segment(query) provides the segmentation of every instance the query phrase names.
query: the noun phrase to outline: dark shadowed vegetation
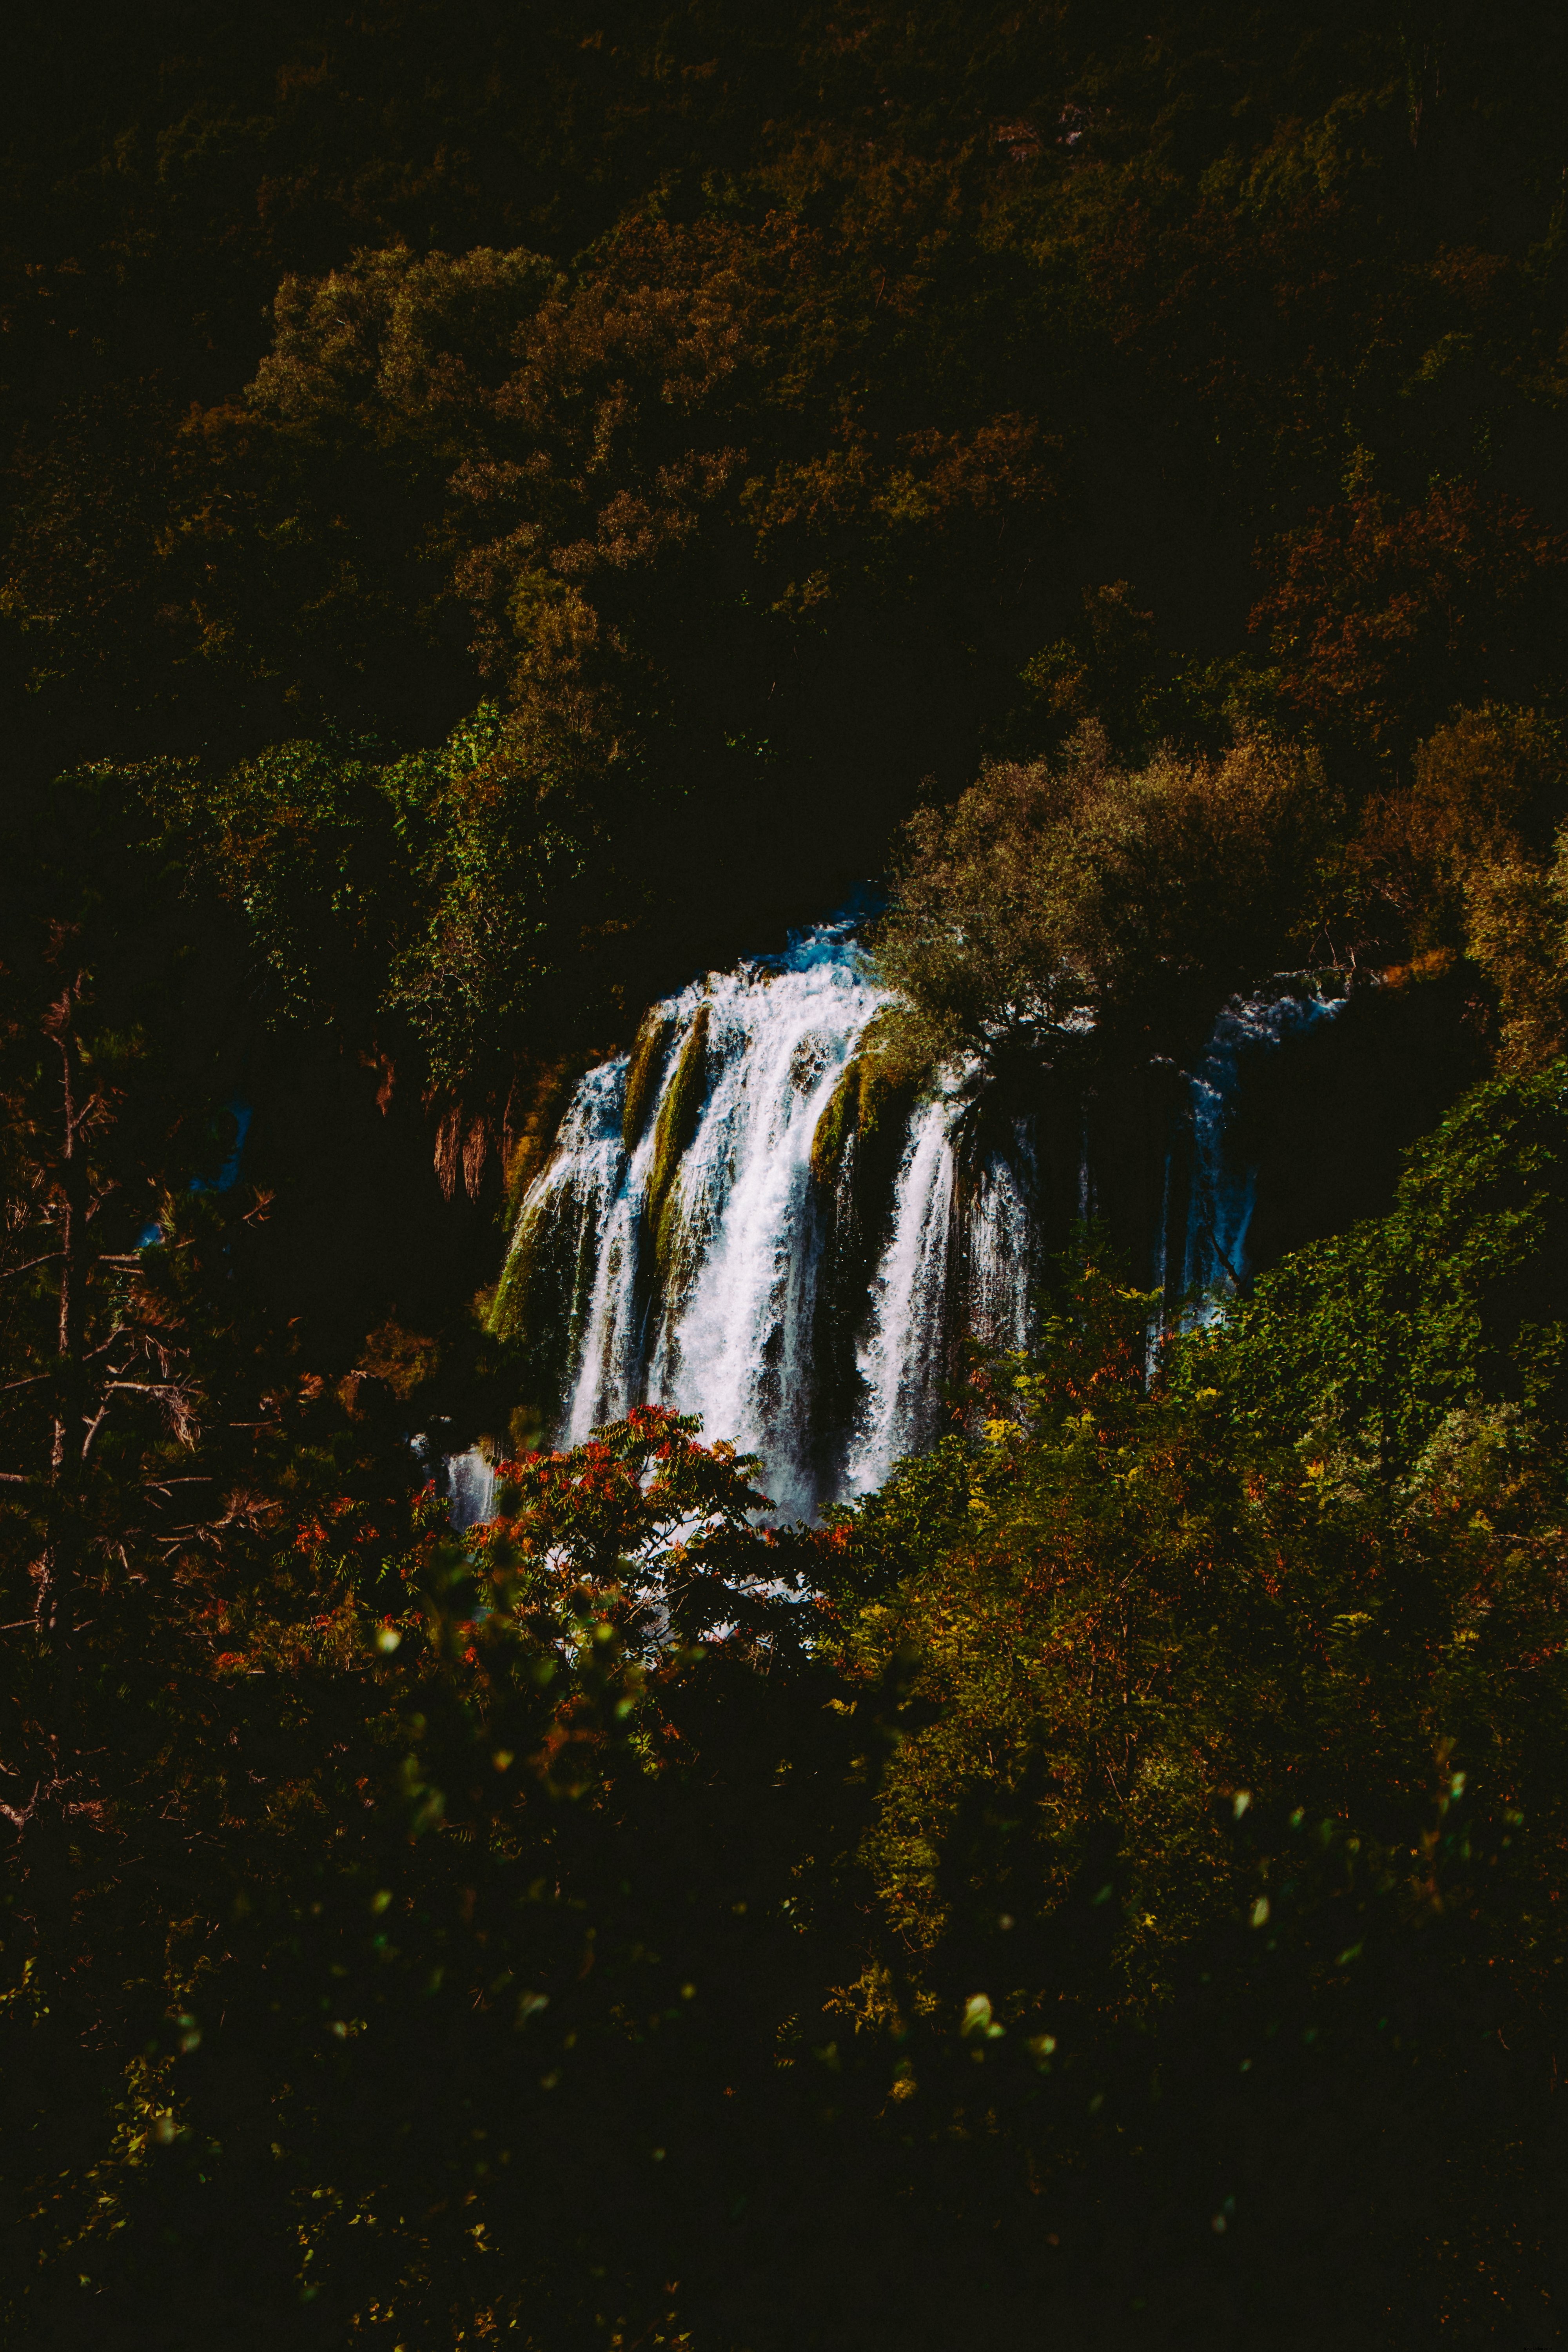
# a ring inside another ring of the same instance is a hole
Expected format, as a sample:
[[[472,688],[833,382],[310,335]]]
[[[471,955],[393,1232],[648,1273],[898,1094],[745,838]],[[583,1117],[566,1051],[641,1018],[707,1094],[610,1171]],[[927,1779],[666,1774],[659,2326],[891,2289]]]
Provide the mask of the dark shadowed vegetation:
[[[1568,1349],[1568,315],[1564,20],[1535,1],[1035,5],[212,5],[59,4],[16,26],[0,90],[0,2333],[21,2352],[432,2352],[503,2343],[543,2352],[956,2352],[961,2346],[1546,2347],[1563,2328]],[[654,1244],[706,1084],[701,1018],[673,1072],[660,995],[841,903],[869,877],[886,887],[869,948],[896,991],[819,1118],[811,1174],[837,1217],[825,1297],[866,1287],[921,1090],[963,1072],[979,1104],[1152,1102],[1238,991],[1332,981],[1352,1079],[1258,1112],[1301,1173],[1225,1310],[1170,1330],[1108,1227],[1083,1223],[1017,1355],[967,1350],[934,1444],[815,1528],[774,1525],[750,1460],[657,1404],[557,1452],[539,1419],[571,1351],[572,1233],[503,1234],[589,1061],[628,1050],[625,1141],[652,1136]],[[481,1438],[498,1468],[492,1517],[453,1529],[439,1458]]]

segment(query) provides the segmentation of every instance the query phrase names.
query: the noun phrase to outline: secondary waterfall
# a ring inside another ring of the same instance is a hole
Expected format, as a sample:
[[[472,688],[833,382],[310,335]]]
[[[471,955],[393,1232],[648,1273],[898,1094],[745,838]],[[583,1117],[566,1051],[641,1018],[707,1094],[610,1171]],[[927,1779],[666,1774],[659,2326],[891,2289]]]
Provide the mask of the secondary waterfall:
[[[1247,1058],[1271,1052],[1339,1012],[1346,999],[1309,992],[1234,1002],[1220,1012],[1203,1057],[1189,1081],[1193,1148],[1183,1262],[1183,1290],[1204,1315],[1215,1311],[1215,1295],[1237,1289],[1247,1269],[1247,1239],[1255,1203],[1259,1169],[1255,1160],[1237,1149],[1230,1132]]]
[[[1095,1202],[1083,1109],[1006,1107],[961,1084],[922,1100],[890,1087],[861,1045],[887,996],[868,973],[848,919],[795,936],[786,952],[707,976],[649,1010],[633,1050],[584,1076],[563,1118],[551,1156],[522,1198],[495,1310],[497,1326],[521,1337],[534,1404],[551,1441],[568,1444],[650,1400],[700,1415],[709,1440],[723,1437],[763,1459],[765,1487],[782,1515],[810,1515],[826,1500],[868,1491],[943,1425],[943,1395],[968,1335],[1006,1349],[1024,1345],[1046,1256],[1064,1244],[1071,1215]],[[1226,1009],[1179,1107],[1148,1223],[1149,1269],[1175,1291],[1229,1286],[1241,1268],[1257,1173],[1232,1144],[1229,1112],[1245,1058],[1334,1009],[1304,991]],[[1058,1216],[1045,1208],[1041,1163],[1068,1156],[1077,1196]]]

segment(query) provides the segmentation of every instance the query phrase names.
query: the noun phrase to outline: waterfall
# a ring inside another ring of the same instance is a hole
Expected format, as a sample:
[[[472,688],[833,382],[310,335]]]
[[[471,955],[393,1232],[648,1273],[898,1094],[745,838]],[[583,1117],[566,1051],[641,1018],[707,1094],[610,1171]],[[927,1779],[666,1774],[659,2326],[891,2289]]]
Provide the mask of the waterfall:
[[[447,1458],[447,1468],[451,1523],[458,1528],[466,1528],[490,1517],[496,1483],[493,1469],[476,1448],[462,1454]]]
[[[954,1165],[949,1104],[940,1098],[917,1120],[906,1149],[895,1194],[892,1236],[873,1283],[868,1328],[857,1355],[868,1401],[848,1451],[846,1485],[850,1494],[870,1491],[883,1481],[896,1459],[925,1439],[935,1398],[931,1369],[941,1360]]]
[[[1086,1105],[1062,1100],[1050,1117],[957,1083],[922,1100],[890,1091],[864,1044],[887,995],[868,973],[848,917],[793,937],[786,952],[709,975],[649,1009],[633,1050],[584,1075],[563,1117],[551,1157],[522,1199],[496,1306],[497,1327],[521,1339],[533,1404],[552,1443],[571,1444],[646,1401],[700,1416],[706,1435],[763,1457],[764,1486],[781,1515],[812,1516],[826,1499],[868,1492],[942,1428],[942,1395],[969,1333],[1006,1349],[1026,1345],[1045,1246],[1062,1247],[1073,1209],[1092,1210],[1100,1184]],[[1338,1008],[1306,991],[1233,1003],[1223,1009],[1186,1091],[1146,1214],[1152,1266],[1190,1296],[1229,1290],[1242,1275],[1258,1173],[1237,1133],[1235,1111],[1254,1062]],[[1046,1218],[1046,1160],[1075,1171],[1068,1196]],[[482,1502],[478,1465],[462,1473],[458,1507],[469,1513]]]
[[[1001,1348],[1021,1346],[1027,1336],[1033,1293],[1038,1282],[1037,1197],[1037,1177],[1032,1120],[1015,1119],[1009,1151],[990,1151],[976,1172],[973,1194],[965,1213],[966,1294],[974,1334]]]
[[[502,1295],[516,1288],[520,1320],[553,1322],[560,1356],[555,1436],[571,1444],[643,1401],[655,1400],[700,1415],[708,1433],[764,1457],[770,1491],[782,1511],[809,1511],[817,1502],[822,1432],[814,1425],[814,1329],[829,1203],[812,1171],[813,1142],[840,1080],[884,994],[867,977],[847,919],[795,937],[785,953],[707,977],[650,1010],[636,1052],[588,1073],[577,1090],[550,1161],[523,1200]]]
[[[1237,1106],[1244,1097],[1247,1064],[1304,1034],[1342,1010],[1347,999],[1305,988],[1271,996],[1231,1000],[1217,1017],[1202,1060],[1189,1080],[1192,1150],[1182,1286],[1187,1297],[1198,1299],[1197,1319],[1205,1320],[1217,1311],[1216,1299],[1238,1291],[1247,1271],[1247,1244],[1260,1171],[1256,1156],[1237,1148],[1234,1133]]]

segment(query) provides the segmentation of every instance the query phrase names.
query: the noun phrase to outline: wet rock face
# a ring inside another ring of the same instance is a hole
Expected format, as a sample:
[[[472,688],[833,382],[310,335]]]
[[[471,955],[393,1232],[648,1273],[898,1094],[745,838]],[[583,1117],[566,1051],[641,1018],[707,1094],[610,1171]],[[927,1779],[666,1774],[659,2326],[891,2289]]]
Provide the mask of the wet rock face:
[[[1163,1291],[1171,1313],[1202,1289],[1232,1292],[1297,1248],[1390,1207],[1405,1152],[1483,1072],[1484,1057],[1460,982],[1445,979],[1394,989],[1367,983],[1337,999],[1289,991],[1224,1008],[1192,1073],[1163,1064],[1101,1075],[1082,1094],[1079,1202],[1105,1222],[1131,1261],[1135,1279]],[[1054,1162],[1042,1158],[1039,1201],[1044,1249],[1058,1250],[1072,1221],[1070,1151],[1059,1113]]]
[[[700,1125],[709,1082],[708,1054],[711,1008],[706,997],[694,1010],[671,1075],[662,1093],[655,1124],[653,1158],[645,1201],[645,1221],[657,1262],[668,1282],[672,1258],[679,1234],[679,1223],[671,1214],[673,1191],[685,1156]]]
[[[1407,1146],[1436,1125],[1458,1096],[1485,1074],[1486,1058],[1460,978],[1452,975],[1395,988],[1357,987],[1331,1027],[1297,1039],[1249,1073],[1237,1126],[1237,1146],[1258,1163],[1259,1173],[1250,1231],[1248,1272],[1259,1272],[1296,1248],[1388,1209]]]
[[[975,1074],[928,1097],[889,1083],[868,1034],[886,996],[867,976],[847,922],[799,937],[787,955],[708,978],[649,1012],[631,1056],[586,1074],[563,1121],[554,1152],[521,1202],[496,1318],[521,1336],[543,1424],[565,1442],[651,1398],[701,1415],[707,1430],[763,1457],[763,1484],[787,1514],[879,1485],[899,1456],[936,1433],[969,1336],[1006,1349],[1026,1344],[1041,1286],[1081,1217],[1102,1219],[1142,1286],[1163,1293],[1170,1317],[1236,1290],[1284,1251],[1386,1203],[1405,1143],[1431,1125],[1469,1076],[1458,995],[1434,986],[1339,994],[1300,979],[1224,1007],[1191,1071],[1163,1062],[1072,1076],[1023,1070],[984,1085]]]
[[[1171,1063],[1154,1063],[1129,1070],[1103,1072],[1089,1082],[1044,1079],[1029,1132],[1033,1163],[1034,1255],[1041,1278],[1068,1244],[1075,1223],[1090,1216],[1103,1221],[1117,1246],[1126,1254],[1133,1280],[1148,1289],[1160,1286],[1183,1249],[1191,1173],[1190,1081]],[[993,1108],[987,1125],[992,1149],[1006,1152],[1006,1111],[1016,1118],[1023,1103],[1016,1099]]]
[[[804,936],[786,956],[718,975],[653,1009],[632,1059],[587,1075],[563,1126],[557,1150],[523,1201],[498,1306],[540,1362],[532,1334],[542,1318],[570,1336],[569,1360],[547,1403],[546,1417],[558,1437],[575,1439],[650,1396],[700,1414],[709,1432],[763,1455],[769,1487],[786,1512],[814,1508],[828,1475],[824,1433],[853,1407],[818,1356],[826,1329],[818,1301],[844,1294],[843,1260],[866,1178],[858,1144],[858,1045],[882,997],[864,972],[847,924]],[[564,1248],[541,1255],[532,1237],[540,1231],[593,1234],[567,1297],[535,1280],[528,1254],[553,1273],[565,1265]],[[818,1181],[812,1148],[847,1083],[856,1100],[855,1130]],[[625,1106],[634,1078],[645,1094],[634,1118]],[[860,1267],[860,1306],[866,1307],[868,1275]]]
[[[649,1114],[658,1098],[660,1076],[676,1024],[658,1008],[645,1017],[631,1052],[626,1077],[622,1133],[626,1151],[632,1152],[641,1139]]]

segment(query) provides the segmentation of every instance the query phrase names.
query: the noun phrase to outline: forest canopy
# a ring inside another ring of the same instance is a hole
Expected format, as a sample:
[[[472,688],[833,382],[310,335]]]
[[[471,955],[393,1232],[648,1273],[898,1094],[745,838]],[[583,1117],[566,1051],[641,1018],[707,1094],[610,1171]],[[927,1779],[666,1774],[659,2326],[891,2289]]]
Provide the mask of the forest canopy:
[[[1563,2275],[1564,1434],[1568,1425],[1568,28],[1537,0],[881,6],[879,0],[274,7],[60,5],[18,20],[0,89],[0,2328],[17,2347],[685,2347],[687,2352],[942,2352],[975,2341],[1375,2347],[1555,2342]],[[627,1054],[621,1140],[649,1150],[656,1248],[702,1087],[709,1016],[695,1017],[656,1112],[667,994],[872,886],[869,965],[892,993],[811,1135],[813,1200],[843,1197],[844,1265],[866,1274],[910,1116],[945,1087],[983,1137],[1037,1101],[1122,1120],[1129,1164],[1229,1001],[1272,987],[1341,1003],[1355,1101],[1305,1088],[1291,1126],[1310,1201],[1217,1299],[1149,1289],[1115,1198],[1056,1255],[1025,1343],[944,1359],[939,1428],[875,1490],[795,1526],[767,1503],[763,1465],[660,1401],[552,1447],[535,1375],[570,1335],[533,1328],[505,1234],[584,1068]],[[439,1462],[481,1441],[496,1482],[488,1517],[455,1527]]]

